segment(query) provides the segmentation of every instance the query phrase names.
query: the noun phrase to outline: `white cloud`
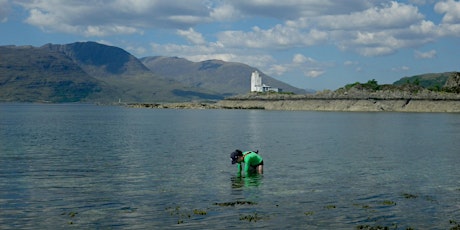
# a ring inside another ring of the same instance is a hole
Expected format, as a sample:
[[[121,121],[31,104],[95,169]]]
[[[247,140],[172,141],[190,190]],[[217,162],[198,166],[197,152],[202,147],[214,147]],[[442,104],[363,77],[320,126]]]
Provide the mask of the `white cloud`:
[[[210,17],[214,20],[222,21],[231,20],[241,17],[240,12],[235,9],[232,5],[228,4],[225,4],[221,6],[217,6],[216,8],[211,9]]]
[[[117,0],[109,1],[72,1],[46,0],[36,0],[34,1],[22,1],[18,3],[28,11],[29,15],[25,22],[39,27],[46,31],[61,32],[72,34],[83,34],[87,36],[107,36],[117,34],[131,34],[142,33],[144,30],[154,28],[163,28],[184,29],[202,23],[210,22],[209,10],[203,5],[201,0],[190,0],[185,4],[180,1],[150,1],[146,0],[128,1]]]
[[[219,41],[226,46],[233,47],[240,47],[242,46],[250,48],[269,48],[276,49],[289,48],[301,46],[309,46],[325,42],[327,39],[327,34],[323,32],[313,29],[306,32],[291,27],[278,24],[272,28],[265,30],[258,27],[253,27],[252,31],[248,32],[238,31],[225,31],[218,34]]]
[[[414,24],[409,27],[409,32],[415,35],[417,35],[421,36],[426,39],[427,37],[431,37],[436,36],[439,34],[439,30],[436,25],[432,22],[430,21],[422,20],[421,22]]]
[[[426,0],[409,0],[410,3],[418,5],[422,5],[426,4]]]
[[[367,57],[378,56],[393,54],[396,50],[390,47],[378,46],[376,47],[361,47],[357,49],[357,52],[362,55]]]
[[[285,0],[281,1],[277,0],[259,0],[255,1],[239,0],[230,0],[231,4],[237,9],[247,15],[256,15],[266,17],[275,18],[283,20],[290,20],[305,17],[315,17],[321,15],[325,15],[344,14],[348,12],[361,11],[366,9],[372,6],[372,1],[364,0],[333,1],[329,0]]]
[[[452,0],[448,0],[446,1],[441,1],[435,4],[434,10],[438,13],[443,14],[445,14],[442,20],[444,22],[442,23],[451,24],[455,24],[460,23],[460,2]]]
[[[427,52],[423,52],[416,50],[414,56],[416,57],[414,58],[421,59],[429,59],[434,58],[438,55],[437,54],[436,50],[431,50]]]
[[[324,74],[326,72],[323,70],[318,69],[315,69],[311,70],[304,72],[305,75],[312,78],[316,78]]]
[[[272,65],[269,69],[267,73],[272,74],[279,76],[280,76],[287,72],[288,70],[288,69],[285,65],[281,65],[277,64],[276,65]]]
[[[410,68],[406,66],[402,66],[398,67],[392,68],[392,71],[397,72],[404,72],[410,70]]]
[[[400,28],[409,26],[423,19],[423,15],[419,13],[417,8],[411,5],[401,4],[397,2],[391,2],[390,4],[383,7],[374,7],[361,11],[348,14],[320,16],[317,23],[322,28],[338,30],[356,29],[375,30],[373,29],[381,30],[387,28]]]
[[[8,16],[10,12],[10,6],[8,0],[0,0],[0,23],[3,23],[8,21]]]
[[[293,63],[294,64],[299,65],[305,63],[310,63],[315,62],[314,59],[313,59],[309,57],[305,57],[304,55],[300,54],[295,54],[292,61]]]
[[[359,63],[355,61],[352,61],[348,60],[343,63],[345,66],[349,66],[358,65]]]
[[[435,4],[434,11],[440,14],[444,14],[442,22],[439,26],[439,36],[445,37],[449,36],[460,37],[460,2],[451,0],[447,0],[445,1],[441,1]]]
[[[322,26],[326,29],[331,29],[330,34],[331,40],[335,41],[337,46],[342,50],[352,50],[364,56],[377,56],[393,54],[400,49],[412,47],[424,44],[432,41],[439,35],[433,22],[424,20],[424,17],[415,6],[399,3],[393,1],[388,4],[378,7],[374,7],[361,12],[357,12],[347,15],[329,16],[325,16],[326,20],[318,24]]]
[[[185,37],[187,40],[193,44],[198,45],[202,45],[206,43],[205,39],[204,38],[201,33],[196,32],[193,28],[189,28],[188,30],[178,30],[177,33],[178,34],[181,36]]]
[[[371,1],[346,1],[354,7],[345,7],[343,2],[315,1],[287,1],[282,4],[277,1],[254,1],[246,2],[236,1],[235,5],[241,12],[249,12],[249,9],[253,9],[257,12],[256,6],[264,9],[264,16],[270,16],[276,18],[286,18],[275,12],[275,8],[290,8],[300,17],[287,20],[282,24],[278,24],[270,28],[264,29],[255,26],[251,31],[224,31],[218,34],[219,41],[226,46],[233,47],[244,47],[256,49],[266,48],[273,49],[290,49],[328,43],[334,44],[343,51],[353,51],[364,56],[377,56],[393,54],[400,49],[418,46],[432,41],[440,35],[440,29],[432,22],[424,19],[424,15],[420,13],[416,6],[392,1],[375,6],[370,5]],[[309,7],[322,6],[327,6],[334,8],[340,6],[347,10],[324,9],[320,11],[329,14],[324,15],[311,12]],[[458,28],[450,26],[444,29],[445,33],[453,34]]]
[[[311,78],[315,78],[320,76],[325,73],[324,67],[327,67],[328,65],[324,63],[320,63],[312,58],[311,57],[307,57],[302,54],[294,54],[292,59],[290,63],[278,64],[274,64],[269,67],[267,73],[280,76],[289,72],[294,73],[301,72],[305,76]]]

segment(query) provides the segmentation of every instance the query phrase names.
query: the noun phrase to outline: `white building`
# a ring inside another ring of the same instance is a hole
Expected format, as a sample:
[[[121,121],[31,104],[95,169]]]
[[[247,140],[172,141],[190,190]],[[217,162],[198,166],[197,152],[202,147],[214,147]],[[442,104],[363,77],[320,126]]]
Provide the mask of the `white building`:
[[[282,91],[278,88],[273,88],[270,86],[266,85],[262,83],[262,78],[259,74],[258,71],[253,71],[251,77],[251,92],[267,92],[271,91],[274,92],[278,92]]]

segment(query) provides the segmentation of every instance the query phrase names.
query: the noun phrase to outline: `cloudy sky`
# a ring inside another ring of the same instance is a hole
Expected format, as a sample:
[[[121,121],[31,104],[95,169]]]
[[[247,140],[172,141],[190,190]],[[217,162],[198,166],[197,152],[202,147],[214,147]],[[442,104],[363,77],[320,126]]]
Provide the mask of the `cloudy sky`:
[[[392,83],[402,77],[432,72],[460,71],[460,0],[412,0],[398,1],[374,0],[183,0],[0,0],[0,45],[27,45],[40,46],[47,43],[64,44],[80,41],[94,41],[123,48],[137,57],[154,56],[178,56],[194,61],[217,59],[248,64],[273,77],[297,87],[320,90],[327,89],[336,89],[346,84],[376,79],[380,84]]]

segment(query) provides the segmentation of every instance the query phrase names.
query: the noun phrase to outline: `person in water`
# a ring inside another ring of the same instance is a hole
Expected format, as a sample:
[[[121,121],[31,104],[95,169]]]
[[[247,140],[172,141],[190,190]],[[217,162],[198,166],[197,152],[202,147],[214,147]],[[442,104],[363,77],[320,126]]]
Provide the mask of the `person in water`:
[[[258,154],[258,151],[250,151],[242,152],[242,151],[238,149],[231,153],[230,157],[232,160],[232,164],[238,164],[238,173],[240,174],[242,170],[242,166],[241,163],[244,163],[244,170],[243,172],[247,175],[254,172],[257,173],[262,174],[263,172],[263,161],[262,157]]]

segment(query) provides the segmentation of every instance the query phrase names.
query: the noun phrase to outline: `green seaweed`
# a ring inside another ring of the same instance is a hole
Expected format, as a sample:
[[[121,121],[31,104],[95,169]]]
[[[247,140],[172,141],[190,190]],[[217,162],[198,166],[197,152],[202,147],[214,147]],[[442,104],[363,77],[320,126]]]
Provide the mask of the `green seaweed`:
[[[68,213],[64,212],[60,214],[62,215],[66,215],[72,218],[76,216],[78,213],[79,212],[74,212],[72,211]]]
[[[365,209],[368,209],[373,208],[369,205],[365,204],[353,204],[353,206],[358,207]]]
[[[255,215],[250,215],[252,214],[248,215],[240,216],[240,220],[245,220],[251,222],[256,222],[260,220],[264,219],[264,218],[260,216],[256,213],[253,214]]]
[[[456,222],[458,221],[453,220],[449,220],[449,222],[451,225],[455,225],[452,227],[448,229],[450,230],[460,230],[460,224],[458,223]]]
[[[178,219],[177,224],[183,224],[185,219],[191,219],[193,215],[201,215],[199,216],[207,215],[207,211],[206,210],[198,209],[194,208],[191,212],[190,209],[183,209],[179,206],[175,206],[177,207],[169,207],[165,208],[165,211],[170,212],[168,213],[172,216],[176,216]]]
[[[61,215],[65,215],[71,218],[77,217],[75,216],[79,213],[77,212],[72,211],[68,213],[65,212],[61,213]],[[73,221],[69,221],[67,222],[69,225],[73,225],[74,223]]]
[[[314,214],[314,212],[312,211],[308,211],[306,212],[303,213],[307,216],[310,216]]]
[[[248,201],[238,201],[234,202],[228,202],[218,203],[214,203],[215,205],[222,206],[228,206],[243,205],[247,204],[248,205],[254,205],[258,204],[256,202]]]
[[[208,213],[206,211],[197,209],[194,209],[193,212],[195,215],[205,215]]]
[[[383,206],[384,205],[391,206],[396,205],[396,202],[389,200],[386,200],[382,201]]]
[[[413,199],[417,198],[417,195],[409,194],[410,193],[405,193],[403,194],[404,198],[409,199]]]
[[[398,226],[396,224],[392,224],[394,225],[390,227],[388,226],[384,226],[376,225],[378,226],[364,225],[360,225],[356,227],[356,229],[365,230],[383,230],[398,229]],[[405,229],[407,230],[412,230],[412,228],[410,227],[408,228]]]

